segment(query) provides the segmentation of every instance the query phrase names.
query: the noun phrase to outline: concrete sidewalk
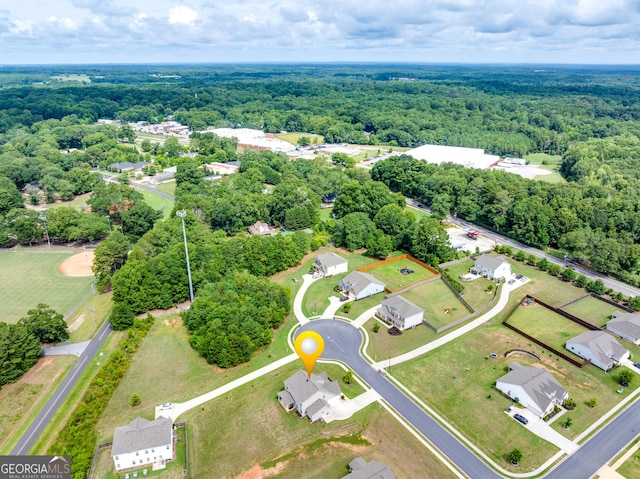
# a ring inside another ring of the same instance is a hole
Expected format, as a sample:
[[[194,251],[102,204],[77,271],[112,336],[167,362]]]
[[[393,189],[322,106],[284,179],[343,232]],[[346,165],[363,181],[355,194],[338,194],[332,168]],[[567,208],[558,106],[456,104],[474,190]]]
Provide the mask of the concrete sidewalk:
[[[87,347],[91,341],[87,341],[76,343],[65,343],[55,346],[43,348],[43,352],[44,356],[67,355],[71,355],[80,356],[84,351]]]
[[[368,320],[374,316],[376,311],[380,308],[380,304],[377,305],[369,309],[357,317],[351,324],[356,328],[361,328]]]

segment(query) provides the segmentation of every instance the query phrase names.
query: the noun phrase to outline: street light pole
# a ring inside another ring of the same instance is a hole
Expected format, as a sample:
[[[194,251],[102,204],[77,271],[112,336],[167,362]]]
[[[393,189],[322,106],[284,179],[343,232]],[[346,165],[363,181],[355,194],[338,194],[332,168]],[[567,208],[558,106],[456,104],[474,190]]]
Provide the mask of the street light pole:
[[[48,233],[48,229],[47,225],[46,216],[45,214],[41,214],[39,217],[43,222],[43,223],[45,230],[48,245],[48,249],[51,249],[51,245],[50,238]]]
[[[112,232],[110,220],[110,215],[105,215],[108,221],[108,225],[109,233],[111,233]]]
[[[184,219],[186,216],[186,212],[183,210],[176,212],[176,215],[181,218],[184,243],[185,248],[185,252],[187,267],[189,285],[190,297],[192,304],[194,300],[194,296],[192,282],[189,257],[187,242],[185,224]]]

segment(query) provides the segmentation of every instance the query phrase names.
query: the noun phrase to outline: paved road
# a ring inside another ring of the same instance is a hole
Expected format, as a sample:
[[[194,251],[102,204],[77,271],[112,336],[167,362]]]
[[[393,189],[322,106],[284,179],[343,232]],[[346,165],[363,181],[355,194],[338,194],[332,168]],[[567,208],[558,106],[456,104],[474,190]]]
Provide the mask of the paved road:
[[[29,427],[20,440],[10,453],[12,455],[21,455],[28,454],[30,450],[51,419],[74,386],[78,379],[101,347],[111,331],[111,324],[106,320],[104,324],[80,356],[78,360],[33,422]]]
[[[323,319],[310,322],[300,328],[300,331],[313,330],[324,336],[325,348],[321,357],[327,359],[336,359],[344,362],[359,376],[363,379],[387,401],[394,409],[427,438],[455,464],[473,479],[494,479],[500,477],[475,455],[396,387],[381,375],[359,355],[359,350],[362,339],[360,332],[349,323],[333,320]]]
[[[640,296],[640,289],[632,286],[601,273],[596,272],[590,269],[575,263],[565,263],[565,261],[536,248],[528,246],[505,236],[492,232],[456,217],[448,216],[447,221],[464,229],[467,228],[479,229],[483,232],[482,236],[492,241],[515,248],[519,249],[528,254],[532,254],[539,258],[544,258],[553,263],[563,266],[570,266],[577,272],[584,275],[592,280],[601,279],[606,287],[630,297]],[[414,200],[407,198],[406,200],[409,205],[428,212],[428,208],[419,206],[419,203]]]
[[[361,357],[359,351],[362,338],[360,332],[349,323],[330,319],[323,319],[309,322],[301,327],[299,331],[313,330],[322,335],[325,341],[325,348],[321,358],[340,360],[344,362],[376,391],[401,415],[455,464],[472,479],[498,478],[502,477],[490,468],[471,451],[391,383],[380,375],[375,369]],[[592,476],[640,433],[640,401],[635,403],[544,477],[548,479],[587,478]]]

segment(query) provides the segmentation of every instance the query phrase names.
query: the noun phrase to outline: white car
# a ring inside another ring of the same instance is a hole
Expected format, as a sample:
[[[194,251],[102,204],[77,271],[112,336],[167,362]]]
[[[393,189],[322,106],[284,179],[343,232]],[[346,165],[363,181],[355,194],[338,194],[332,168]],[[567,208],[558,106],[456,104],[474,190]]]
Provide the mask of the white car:
[[[173,408],[173,403],[164,403],[160,406],[160,410],[168,410]]]

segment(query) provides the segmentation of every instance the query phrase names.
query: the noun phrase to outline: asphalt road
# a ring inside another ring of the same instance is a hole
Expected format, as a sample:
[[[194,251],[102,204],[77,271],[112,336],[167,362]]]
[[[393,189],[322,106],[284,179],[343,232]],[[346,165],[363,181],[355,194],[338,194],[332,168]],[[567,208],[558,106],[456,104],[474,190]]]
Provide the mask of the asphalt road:
[[[79,378],[101,347],[111,331],[111,324],[106,320],[104,324],[100,329],[81,355],[76,363],[59,386],[53,395],[46,404],[26,431],[20,440],[10,453],[10,455],[23,455],[28,454],[30,450],[62,403],[63,403]]]
[[[342,321],[330,319],[313,320],[301,327],[298,333],[302,331],[311,330],[318,332],[324,339],[325,347],[321,358],[341,360],[345,363],[383,397],[391,406],[466,474],[473,479],[498,478],[502,477],[491,469],[470,450],[390,382],[379,374],[359,353],[362,337],[360,332],[350,324]],[[584,479],[591,477],[640,433],[640,402],[636,402],[544,477],[551,479],[565,479],[569,478]]]

